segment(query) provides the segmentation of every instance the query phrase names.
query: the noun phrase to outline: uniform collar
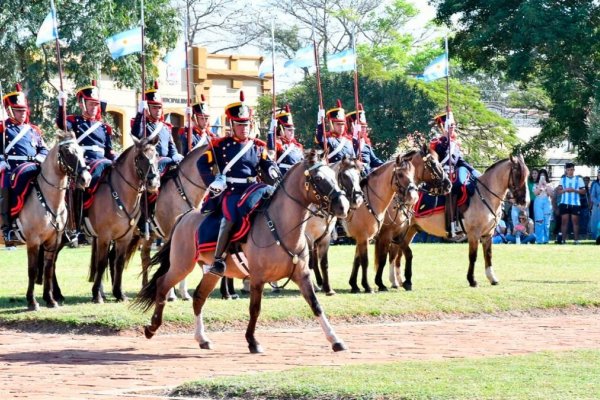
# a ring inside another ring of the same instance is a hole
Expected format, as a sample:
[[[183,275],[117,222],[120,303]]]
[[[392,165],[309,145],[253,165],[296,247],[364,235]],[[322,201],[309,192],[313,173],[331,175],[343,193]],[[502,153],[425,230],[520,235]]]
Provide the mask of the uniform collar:
[[[235,137],[236,136],[231,136],[232,140],[238,143],[242,143],[241,144],[245,143],[249,140],[251,140],[251,139],[249,136],[247,139],[243,140],[241,140]]]

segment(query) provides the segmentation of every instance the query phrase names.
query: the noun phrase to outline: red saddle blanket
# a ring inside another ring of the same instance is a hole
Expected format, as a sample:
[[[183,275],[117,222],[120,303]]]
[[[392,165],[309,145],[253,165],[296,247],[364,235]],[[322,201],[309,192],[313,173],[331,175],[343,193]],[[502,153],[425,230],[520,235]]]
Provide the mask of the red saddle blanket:
[[[424,192],[420,192],[418,201],[413,208],[415,217],[422,217],[439,213],[445,213],[446,196],[433,196]],[[467,204],[470,196],[466,185],[460,185],[455,189],[453,187],[453,193],[457,195],[457,202],[456,207],[460,207]]]
[[[40,167],[35,163],[29,161],[18,166],[12,173],[10,179],[10,214],[13,219],[20,213],[33,186],[33,180],[39,175]]]

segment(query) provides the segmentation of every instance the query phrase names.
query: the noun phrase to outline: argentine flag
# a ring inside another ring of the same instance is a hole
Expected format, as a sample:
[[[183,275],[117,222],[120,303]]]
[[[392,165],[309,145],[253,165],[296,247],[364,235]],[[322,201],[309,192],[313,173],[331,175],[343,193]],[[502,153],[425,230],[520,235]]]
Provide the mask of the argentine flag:
[[[141,52],[142,48],[141,27],[137,27],[117,34],[106,39],[105,41],[109,49],[112,58],[116,59],[123,56],[137,52]]]
[[[163,60],[170,68],[177,69],[181,69],[185,68],[186,57],[185,46],[185,42],[181,38],[177,43],[175,48],[171,51],[167,53]]]
[[[53,2],[51,4],[51,10],[45,18],[38,32],[36,42],[36,46],[39,47],[44,43],[54,40],[58,38],[57,24],[56,19],[56,13]]]
[[[293,59],[286,61],[284,65],[285,68],[295,67],[299,68],[303,68],[310,67],[314,65],[314,48],[311,44],[309,46],[299,49],[296,53]]]
[[[447,56],[445,53],[440,56],[434,59],[425,69],[423,74],[416,77],[427,82],[428,82],[444,77],[448,76],[448,61]]]
[[[356,61],[355,53],[353,49],[348,49],[329,56],[327,60],[327,68],[329,72],[339,72],[350,71],[355,69]]]

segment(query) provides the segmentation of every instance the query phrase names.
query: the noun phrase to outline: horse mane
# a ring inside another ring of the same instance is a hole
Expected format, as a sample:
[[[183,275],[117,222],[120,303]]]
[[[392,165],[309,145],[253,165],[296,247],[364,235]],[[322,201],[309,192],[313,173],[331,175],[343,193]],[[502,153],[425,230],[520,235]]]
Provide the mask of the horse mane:
[[[114,163],[113,166],[116,167],[123,164],[129,153],[129,152],[133,151],[131,150],[137,146],[135,144],[130,146],[122,152]]]
[[[500,164],[509,160],[510,159],[502,159],[497,161],[486,169],[485,172],[486,173],[492,170]]]
[[[402,158],[400,159],[411,159],[418,153],[420,153],[420,150],[416,150],[414,149],[409,151],[400,157]]]

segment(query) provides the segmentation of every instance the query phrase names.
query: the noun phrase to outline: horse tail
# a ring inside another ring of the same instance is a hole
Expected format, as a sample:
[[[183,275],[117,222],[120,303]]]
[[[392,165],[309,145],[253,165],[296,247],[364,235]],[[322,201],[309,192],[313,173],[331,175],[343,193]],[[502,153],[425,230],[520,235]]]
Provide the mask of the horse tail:
[[[156,302],[157,283],[158,279],[166,274],[170,267],[170,257],[171,241],[170,238],[152,258],[150,265],[161,265],[147,284],[143,287],[136,297],[136,298],[132,303],[132,307],[140,309],[144,312],[148,310]]]
[[[36,278],[35,283],[40,286],[43,282],[44,266],[44,250],[43,245],[39,247],[39,248],[36,261]]]
[[[132,238],[127,247],[125,255],[125,268],[128,265],[135,253],[137,249],[142,238],[140,235],[136,235],[134,234]]]

